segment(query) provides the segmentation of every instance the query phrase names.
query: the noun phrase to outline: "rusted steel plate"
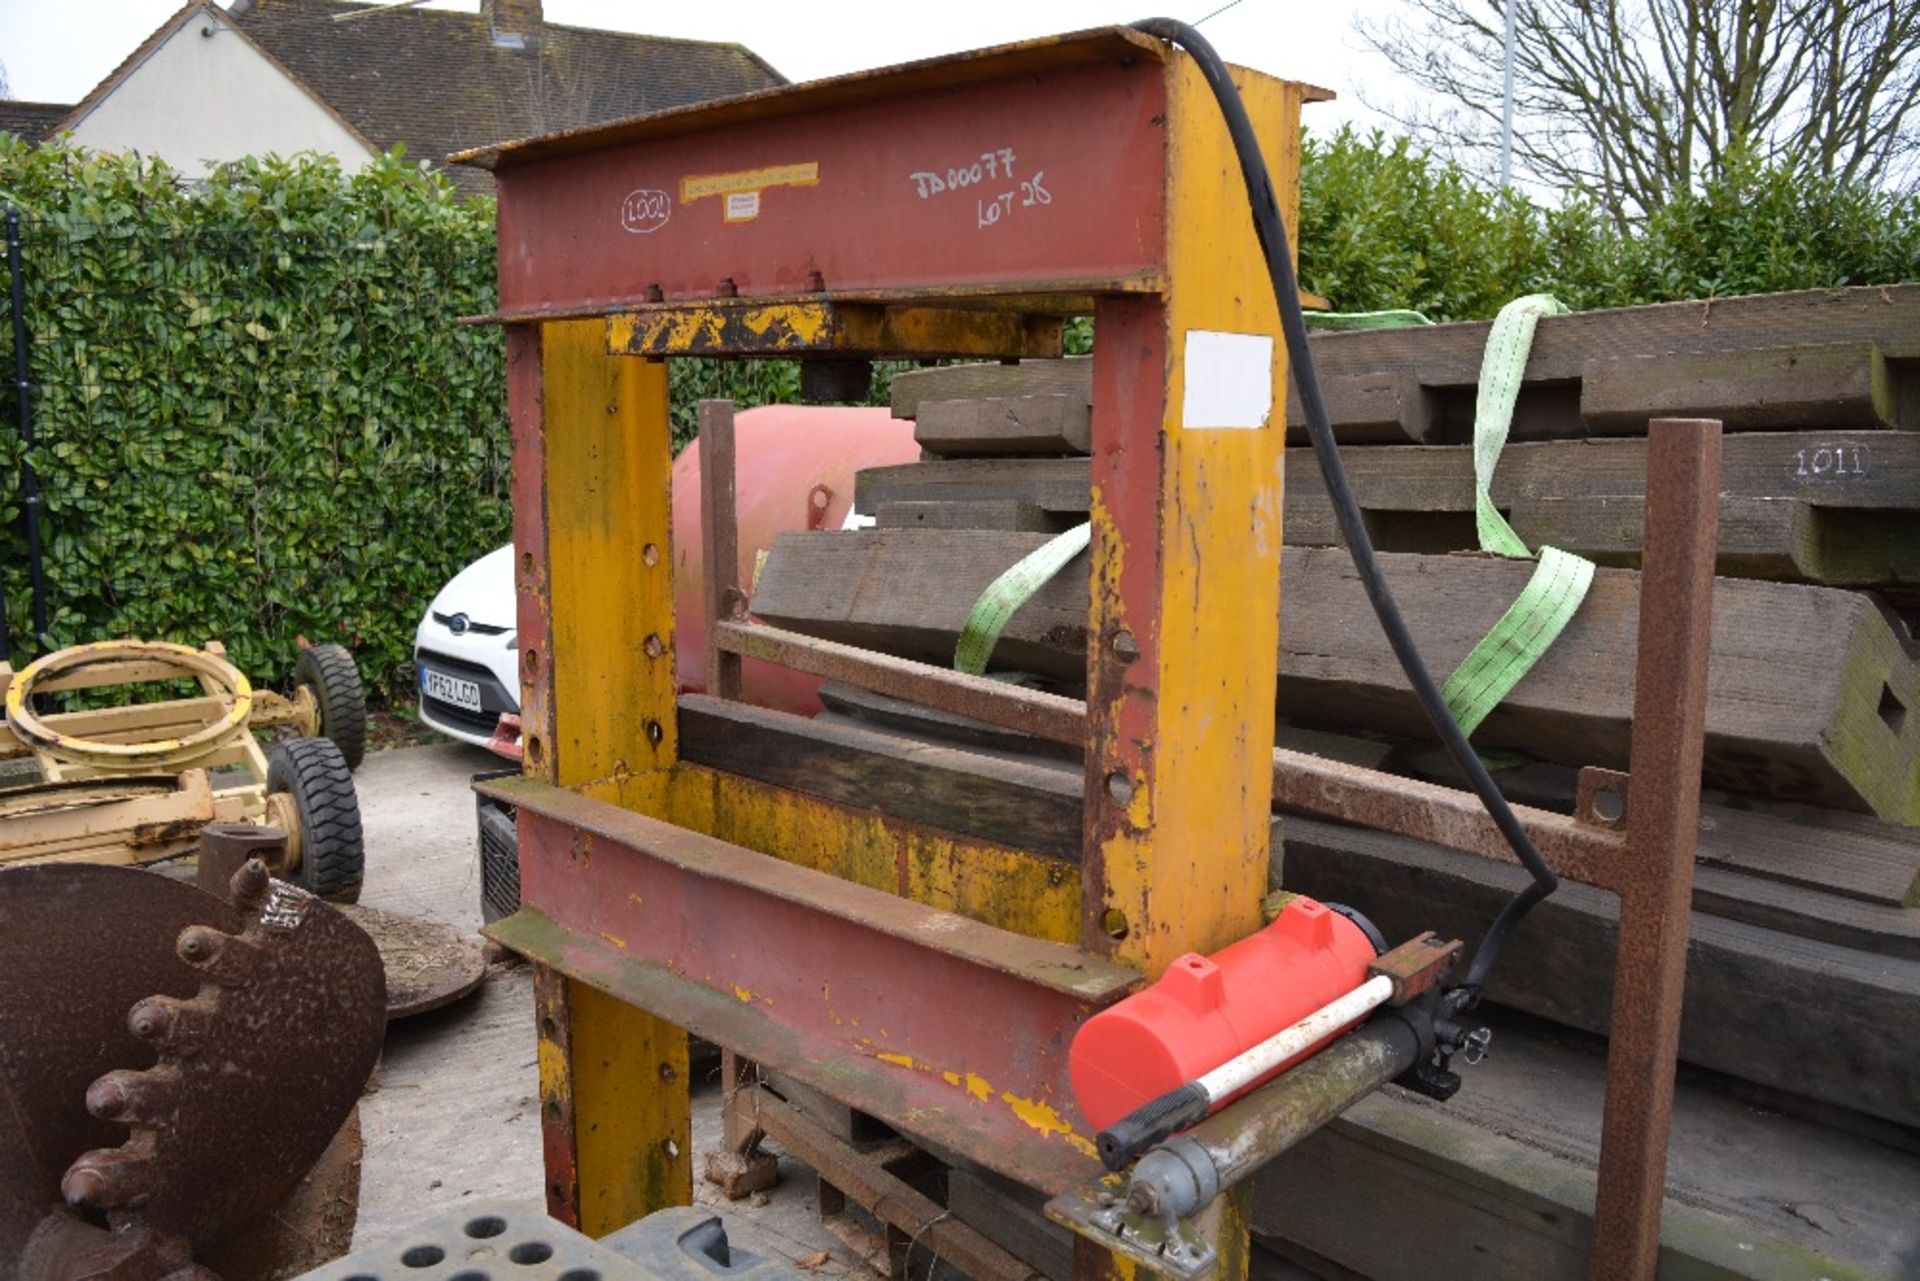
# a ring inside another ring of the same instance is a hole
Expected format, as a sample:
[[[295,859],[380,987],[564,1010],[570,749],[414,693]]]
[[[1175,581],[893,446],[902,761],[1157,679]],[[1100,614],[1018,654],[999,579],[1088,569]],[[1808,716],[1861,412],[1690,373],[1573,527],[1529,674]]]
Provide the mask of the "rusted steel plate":
[[[226,1278],[299,1278],[350,1251],[359,1208],[364,1141],[360,1115],[357,1106],[349,1115],[322,1156],[290,1196],[239,1235],[214,1247],[196,1250],[196,1260]]]
[[[533,780],[504,778],[476,783],[476,790],[512,805],[526,826],[521,833],[523,899],[552,914],[566,908],[573,929],[644,923],[645,938],[619,941],[634,956],[657,956],[692,976],[708,963],[717,971],[700,979],[732,992],[737,986],[722,971],[730,968],[736,946],[760,934],[727,924],[725,913],[705,910],[722,902],[783,926],[791,916],[806,925],[886,941],[871,945],[898,955],[928,955],[953,977],[972,974],[977,982],[1003,980],[1065,1000],[1097,1007],[1122,997],[1140,978],[1136,971],[1068,946],[1018,935]],[[689,920],[661,920],[642,912],[648,886],[672,893]],[[859,992],[836,995],[836,1008],[856,1010],[861,1002],[885,999],[879,993]],[[792,986],[784,961],[771,965],[778,986]],[[631,852],[632,856],[593,861],[603,846]],[[708,896],[702,903],[678,896],[683,892]],[[765,964],[760,958],[742,956],[742,965]],[[639,898],[622,897],[622,885]],[[696,930],[694,916],[709,932]]]
[[[152,1230],[196,1241],[221,1241],[285,1198],[328,1145],[356,1101],[377,1056],[384,1032],[383,982],[377,953],[363,932],[328,905],[292,885],[271,880],[257,860],[234,877],[233,899],[242,929],[237,933],[196,924],[179,932],[174,967],[202,980],[190,998],[166,992],[136,1000],[124,1023],[154,1056],[152,1068],[135,1063],[94,1063],[95,1072],[111,1067],[83,1091],[88,1111],[132,1132],[123,1145],[91,1149],[71,1162],[59,1186],[68,1203],[97,1212],[133,1212]],[[102,898],[159,878],[124,870]],[[92,938],[100,935],[89,911],[79,912]]]
[[[660,356],[858,354],[929,358],[966,357],[1052,358],[1061,354],[1061,320],[982,310],[922,307],[888,307],[815,298],[739,302],[717,301],[642,309],[608,318],[608,349],[616,354]]]
[[[443,923],[354,904],[338,904],[336,908],[368,934],[378,950],[386,982],[386,1017],[390,1022],[446,1006],[472,993],[485,981],[487,969],[483,952],[474,939]]]
[[[86,1149],[117,1141],[122,1128],[90,1116],[84,1102],[89,1084],[108,1068],[145,1068],[154,1062],[154,1050],[126,1029],[128,1010],[154,994],[189,998],[198,988],[197,975],[174,955],[175,938],[190,925],[235,931],[239,918],[227,904],[186,884],[146,873],[105,866],[51,864],[0,870],[0,1029],[0,1091],[29,1126],[29,1140],[41,1177],[41,1199],[52,1203],[65,1167]]]
[[[1138,984],[1137,972],[1060,944],[1030,939],[527,780],[503,780],[482,789],[518,807],[525,910],[487,932],[515,950],[837,1097],[862,1099],[862,1107],[1016,1177],[1045,1186],[1093,1172],[1091,1132],[1073,1104],[1066,1076],[1066,1050],[1079,1023]]]
[[[533,308],[587,310],[623,302],[710,300],[730,288],[740,297],[988,285],[1007,295],[1130,291],[1156,275],[1164,253],[1167,96],[1162,52],[1112,31],[948,62],[917,79],[879,73],[869,94],[821,84],[784,92],[774,111],[710,107],[600,133],[590,151],[546,144],[498,158],[500,306],[508,314]]]

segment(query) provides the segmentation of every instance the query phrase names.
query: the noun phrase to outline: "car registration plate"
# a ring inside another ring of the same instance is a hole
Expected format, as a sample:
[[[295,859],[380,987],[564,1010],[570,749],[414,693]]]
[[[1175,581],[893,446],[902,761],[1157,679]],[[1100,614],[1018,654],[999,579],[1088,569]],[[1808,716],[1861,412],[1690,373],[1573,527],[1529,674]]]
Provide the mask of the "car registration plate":
[[[424,670],[422,674],[422,689],[430,697],[475,712],[482,711],[481,692],[477,681],[455,677],[431,670]]]

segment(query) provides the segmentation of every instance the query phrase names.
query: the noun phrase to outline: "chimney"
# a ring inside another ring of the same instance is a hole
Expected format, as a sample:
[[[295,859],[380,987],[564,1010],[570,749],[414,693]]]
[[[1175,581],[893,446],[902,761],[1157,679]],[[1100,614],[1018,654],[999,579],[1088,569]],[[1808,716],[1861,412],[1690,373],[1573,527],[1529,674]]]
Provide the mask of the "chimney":
[[[538,40],[543,28],[542,0],[482,0],[482,11],[488,21],[493,42],[496,46],[508,48],[524,48]]]

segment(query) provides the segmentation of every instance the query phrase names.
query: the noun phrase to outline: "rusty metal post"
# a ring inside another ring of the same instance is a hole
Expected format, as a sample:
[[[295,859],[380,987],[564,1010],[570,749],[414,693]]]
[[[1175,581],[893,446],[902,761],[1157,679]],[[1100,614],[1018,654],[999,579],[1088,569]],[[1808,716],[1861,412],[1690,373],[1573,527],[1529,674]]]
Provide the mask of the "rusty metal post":
[[[741,696],[741,658],[721,646],[718,624],[734,620],[744,601],[739,583],[734,418],[734,406],[730,400],[701,400],[698,407],[701,490],[701,525],[704,602],[708,618],[706,653],[707,692],[714,697],[737,701]]]
[[[1652,1278],[1656,1270],[1669,1141],[1698,822],[1721,456],[1721,424],[1714,420],[1658,419],[1649,425],[1646,511],[1625,858],[1616,878],[1620,909],[1591,1272],[1595,1278]]]

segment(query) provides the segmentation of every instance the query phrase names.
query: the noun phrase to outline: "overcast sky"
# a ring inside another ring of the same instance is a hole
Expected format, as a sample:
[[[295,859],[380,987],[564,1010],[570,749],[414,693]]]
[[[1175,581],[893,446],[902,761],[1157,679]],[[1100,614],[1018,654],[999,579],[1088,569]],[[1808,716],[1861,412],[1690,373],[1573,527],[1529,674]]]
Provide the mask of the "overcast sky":
[[[582,26],[742,42],[794,81],[811,79],[1038,35],[1165,14],[1193,22],[1227,0],[958,0],[946,3],[906,0],[696,0],[692,3],[657,4],[631,0],[545,0],[548,20]],[[1311,107],[1307,121],[1317,132],[1347,120],[1380,122],[1358,99],[1361,86],[1375,102],[1395,99],[1395,73],[1368,50],[1351,26],[1356,15],[1391,13],[1400,0],[1242,0],[1201,27],[1228,60],[1292,79],[1305,80],[1337,91],[1340,101]],[[182,0],[0,0],[0,56],[16,99],[70,103],[80,99],[180,5]],[[479,0],[438,0],[430,7],[477,10]]]

